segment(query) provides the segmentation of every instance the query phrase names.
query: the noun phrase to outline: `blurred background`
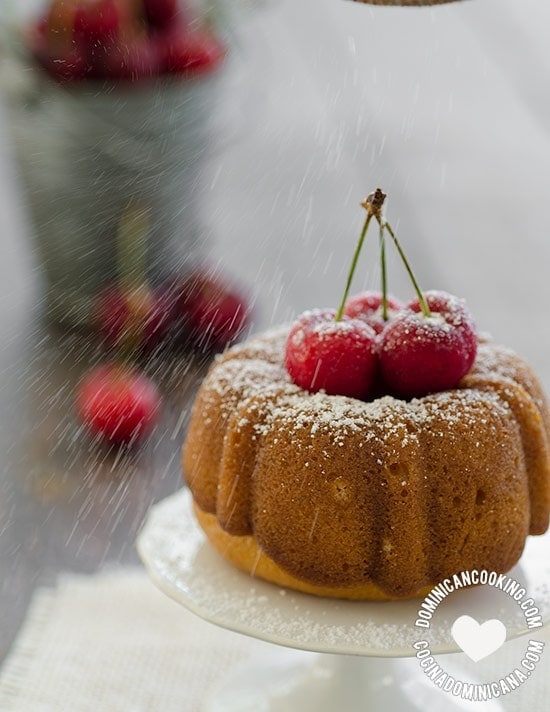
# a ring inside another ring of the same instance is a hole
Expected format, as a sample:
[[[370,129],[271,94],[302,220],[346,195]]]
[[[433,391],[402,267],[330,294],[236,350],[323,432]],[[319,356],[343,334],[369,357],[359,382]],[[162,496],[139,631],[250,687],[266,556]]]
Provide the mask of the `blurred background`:
[[[209,108],[218,118],[212,125],[198,177],[193,178],[194,221],[198,221],[206,255],[235,274],[251,287],[258,305],[255,324],[260,327],[286,319],[307,306],[335,303],[363,217],[357,203],[378,184],[389,193],[387,212],[403,240],[423,286],[445,288],[466,297],[481,327],[523,352],[540,368],[544,368],[548,336],[544,328],[532,329],[535,313],[546,303],[543,281],[535,269],[545,262],[545,199],[549,113],[545,89],[550,65],[544,43],[545,9],[529,0],[519,8],[512,2],[467,2],[442,7],[415,9],[373,7],[347,2],[303,2],[296,8],[282,1],[262,3],[253,13],[243,10],[233,22],[231,66],[222,82],[234,90],[228,98],[223,85]],[[2,115],[4,201],[4,266],[11,304],[22,300],[29,277],[15,280],[12,266],[38,266],[36,252],[28,238],[29,218],[5,106]],[[376,252],[364,256],[362,287],[377,284]],[[410,291],[397,263],[391,275],[394,290],[405,298]]]
[[[474,0],[431,8],[384,8],[340,0],[279,0],[194,7],[191,28],[219,41],[196,76],[176,68],[176,49],[161,74],[130,87],[100,74],[88,79],[59,81],[39,45],[18,33],[27,6],[0,0],[3,41],[0,104],[0,572],[0,660],[9,653],[37,586],[54,584],[62,571],[94,573],[106,565],[138,564],[132,543],[150,504],[180,487],[179,453],[192,400],[213,351],[186,345],[173,356],[153,350],[141,365],[161,390],[164,414],[149,438],[136,450],[125,452],[97,447],[83,432],[73,409],[78,380],[109,354],[90,321],[90,297],[128,274],[120,262],[120,251],[148,284],[175,285],[193,275],[216,275],[224,294],[237,295],[244,334],[290,319],[307,307],[337,305],[363,218],[359,202],[378,185],[388,193],[386,213],[403,244],[423,288],[442,288],[465,298],[480,328],[525,356],[550,391],[548,304],[550,296],[550,218],[547,206],[550,177],[550,63],[546,38],[550,9],[536,0]],[[362,258],[354,289],[378,288],[377,233],[373,230]],[[405,300],[413,295],[400,264],[391,256],[390,290]],[[140,253],[124,251],[125,229],[145,244]],[[110,90],[97,88],[108,79]]]

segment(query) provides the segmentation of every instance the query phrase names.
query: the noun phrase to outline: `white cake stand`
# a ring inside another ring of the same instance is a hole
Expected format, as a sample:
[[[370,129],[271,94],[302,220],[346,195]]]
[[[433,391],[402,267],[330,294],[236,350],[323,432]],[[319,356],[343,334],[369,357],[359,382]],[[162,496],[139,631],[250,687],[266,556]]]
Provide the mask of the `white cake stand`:
[[[363,712],[433,712],[480,709],[480,703],[462,701],[439,689],[423,674],[417,659],[395,660],[414,656],[413,642],[427,639],[431,652],[439,654],[459,651],[449,632],[458,615],[468,614],[481,622],[496,617],[506,625],[508,640],[526,633],[527,627],[519,606],[505,594],[487,586],[458,591],[449,596],[434,615],[429,632],[415,627],[420,600],[379,603],[324,599],[283,589],[241,573],[223,560],[205,539],[192,514],[190,494],[184,489],[152,508],[138,539],[139,553],[154,583],[170,597],[206,620],[228,629],[287,647],[325,654],[317,656],[293,653],[255,668],[249,666],[221,685],[205,706],[206,712]],[[536,602],[544,619],[550,617],[550,577],[549,536],[530,538],[519,566],[508,575],[521,582]],[[497,701],[482,703],[483,712],[500,712],[503,708]],[[437,659],[446,671],[454,675],[449,658]],[[470,682],[462,671],[455,676],[464,682]]]

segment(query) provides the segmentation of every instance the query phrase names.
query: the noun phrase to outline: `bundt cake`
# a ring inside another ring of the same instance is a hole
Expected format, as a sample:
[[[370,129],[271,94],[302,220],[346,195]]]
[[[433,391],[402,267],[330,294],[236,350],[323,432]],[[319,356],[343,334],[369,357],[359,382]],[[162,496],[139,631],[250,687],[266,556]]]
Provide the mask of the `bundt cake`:
[[[480,338],[474,366],[455,388],[407,400],[386,396],[367,402],[344,396],[307,392],[293,383],[284,367],[284,353],[289,327],[281,327],[233,348],[217,358],[198,393],[184,447],[183,472],[194,499],[196,515],[208,538],[224,557],[243,570],[278,584],[320,595],[364,599],[388,599],[421,595],[447,576],[463,570],[484,569],[505,573],[519,560],[528,534],[540,534],[547,530],[550,506],[549,411],[540,384],[529,366],[512,351]]]

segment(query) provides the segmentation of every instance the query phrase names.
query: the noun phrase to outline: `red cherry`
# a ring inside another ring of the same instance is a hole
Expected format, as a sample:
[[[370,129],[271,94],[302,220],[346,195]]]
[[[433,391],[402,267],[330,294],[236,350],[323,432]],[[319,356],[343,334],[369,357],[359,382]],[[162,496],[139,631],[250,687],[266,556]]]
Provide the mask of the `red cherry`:
[[[148,378],[134,370],[129,369],[116,364],[107,364],[99,367],[90,372],[79,385],[76,394],[76,409],[80,419],[93,435],[100,436],[116,445],[128,444],[138,441],[150,432],[158,419],[161,406],[161,400],[155,385]]]
[[[76,7],[73,26],[74,36],[76,40],[89,48],[103,45],[108,41],[114,40],[118,34],[119,26],[119,14],[114,0],[94,0],[90,2],[79,2]]]
[[[442,291],[429,291],[424,295],[433,316],[424,317],[417,298],[407,305],[405,310],[398,314],[382,333],[379,348],[379,356],[383,377],[394,393],[406,398],[454,388],[473,365],[477,349],[477,340],[474,321],[463,300]]]
[[[35,43],[34,54],[35,58],[45,72],[53,79],[59,82],[69,82],[81,80],[87,76],[89,69],[89,64],[86,57],[78,46],[70,46],[54,55],[50,54],[47,50]]]
[[[109,287],[99,294],[94,303],[94,322],[108,347],[116,347],[127,344],[132,345],[139,349],[154,347],[165,338],[174,320],[175,298],[166,291],[153,292],[147,285],[127,290],[117,286]]]
[[[159,37],[158,42],[161,72],[169,74],[189,74],[202,73],[214,70],[222,61],[225,55],[225,51],[222,45],[216,37],[210,33],[203,31],[187,31],[184,27],[178,26],[175,30]]]
[[[157,75],[159,70],[159,62],[158,53],[153,43],[147,38],[138,38],[128,41],[108,45],[103,57],[101,57],[95,62],[96,74],[106,79],[137,81]]]
[[[331,309],[307,311],[299,317],[290,330],[285,347],[285,366],[294,383],[304,389],[313,392],[322,390],[331,395],[342,395],[366,400],[373,385],[377,363],[375,351],[376,334],[372,328],[362,320],[345,318],[339,321],[335,321],[336,310]]]
[[[382,315],[382,293],[377,291],[365,291],[351,297],[346,303],[344,314],[351,318],[358,318],[362,319],[372,327],[378,335],[381,333],[387,324]],[[403,304],[397,299],[391,295],[387,295],[387,299],[389,320],[393,319],[398,312],[403,308]]]
[[[70,44],[73,38],[73,27],[75,15],[75,8],[73,3],[67,3],[66,0],[53,0],[50,4],[45,13],[38,21],[35,26],[39,34],[47,39],[49,50],[56,51]]]
[[[27,36],[27,42],[30,50],[41,67],[54,79],[61,82],[79,80],[86,76],[88,69],[88,64],[86,56],[75,42],[72,33],[72,29],[75,11],[74,7],[67,5],[64,0],[56,0],[50,6],[46,14],[41,17],[31,29]]]
[[[143,0],[143,10],[146,21],[149,27],[154,30],[165,30],[172,26],[178,18],[179,8],[178,0]]]
[[[251,317],[251,309],[246,299],[235,288],[218,278],[200,272],[189,277],[180,291],[178,312],[180,316],[182,330],[189,332],[191,337],[201,348],[219,350],[236,341],[248,325]]]
[[[114,0],[92,0],[92,2],[79,2],[76,9],[74,24],[74,35],[75,41],[82,49],[87,59],[89,65],[88,76],[91,78],[104,79],[106,74],[105,66],[110,52],[116,43],[120,24],[118,11]]]
[[[248,320],[247,313],[247,306],[237,294],[228,293],[211,300],[202,299],[194,304],[191,316],[191,322],[195,329],[210,347],[223,348],[228,344],[236,340],[246,326]]]

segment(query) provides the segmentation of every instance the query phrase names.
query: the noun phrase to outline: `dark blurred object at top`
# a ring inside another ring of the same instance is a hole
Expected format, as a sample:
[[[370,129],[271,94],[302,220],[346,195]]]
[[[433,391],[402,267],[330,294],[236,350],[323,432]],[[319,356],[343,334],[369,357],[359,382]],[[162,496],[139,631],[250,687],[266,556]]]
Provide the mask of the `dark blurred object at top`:
[[[135,81],[166,75],[187,75],[210,70],[218,66],[224,55],[224,48],[214,32],[203,19],[198,19],[188,4],[182,4],[177,0],[53,0],[35,25],[30,28],[27,41],[32,54],[51,77],[62,82],[90,79],[130,80]]]
[[[361,2],[365,4],[391,6],[428,6],[440,4],[447,4],[451,2],[455,2],[458,0],[354,0],[357,2]]]

